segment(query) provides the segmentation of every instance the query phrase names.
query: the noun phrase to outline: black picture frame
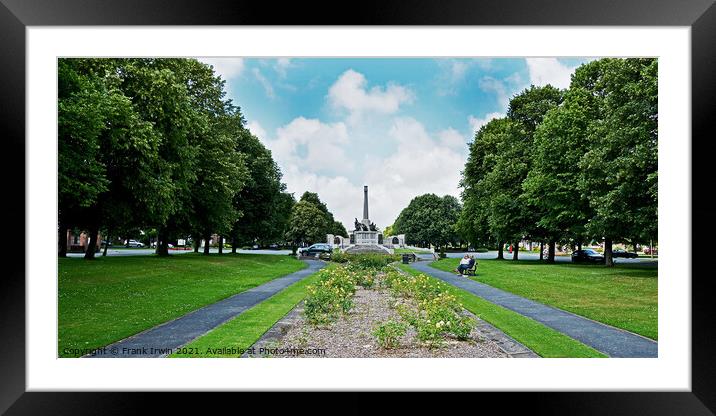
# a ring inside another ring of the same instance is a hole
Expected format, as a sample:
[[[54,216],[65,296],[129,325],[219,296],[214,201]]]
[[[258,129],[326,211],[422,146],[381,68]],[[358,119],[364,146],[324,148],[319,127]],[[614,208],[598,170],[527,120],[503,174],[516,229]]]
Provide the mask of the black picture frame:
[[[440,25],[685,26],[691,27],[692,107],[692,189],[703,192],[692,192],[692,223],[699,223],[699,238],[692,233],[691,247],[698,247],[703,236],[710,238],[713,226],[706,216],[713,211],[709,203],[710,173],[698,157],[708,158],[714,154],[714,137],[709,132],[716,107],[716,8],[713,0],[597,0],[578,2],[571,0],[507,0],[408,2],[395,0],[367,1],[353,5],[336,2],[295,2],[154,0],[109,1],[105,0],[0,0],[0,119],[0,135],[6,148],[1,154],[6,178],[3,187],[11,192],[5,205],[6,235],[24,244],[24,223],[33,220],[25,215],[25,179],[25,30],[26,26],[123,25]],[[520,408],[532,414],[713,414],[716,409],[716,367],[712,352],[716,340],[713,307],[709,285],[712,274],[703,267],[707,259],[685,246],[684,254],[692,257],[692,390],[687,392],[559,393],[521,393],[525,397],[513,398],[514,393],[480,393],[479,400],[501,402],[502,413]],[[25,393],[25,266],[17,254],[23,249],[13,242],[0,288],[0,326],[2,345],[0,352],[0,411],[9,414],[123,414],[149,408],[145,401],[158,399],[145,393]],[[169,400],[165,394],[158,400],[180,406],[185,410],[206,409],[204,400],[188,394],[172,394]],[[373,401],[350,399],[352,412],[376,406]],[[283,402],[289,405],[306,408],[312,399],[303,395]],[[252,400],[266,402],[265,397],[251,396]]]

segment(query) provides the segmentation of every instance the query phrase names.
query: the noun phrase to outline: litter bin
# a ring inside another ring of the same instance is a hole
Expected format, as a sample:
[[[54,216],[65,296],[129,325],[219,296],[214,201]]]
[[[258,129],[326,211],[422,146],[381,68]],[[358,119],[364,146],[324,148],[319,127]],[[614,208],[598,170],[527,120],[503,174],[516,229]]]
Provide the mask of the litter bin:
[[[410,260],[410,255],[408,254],[403,254],[402,257],[402,263],[405,264],[409,264]]]

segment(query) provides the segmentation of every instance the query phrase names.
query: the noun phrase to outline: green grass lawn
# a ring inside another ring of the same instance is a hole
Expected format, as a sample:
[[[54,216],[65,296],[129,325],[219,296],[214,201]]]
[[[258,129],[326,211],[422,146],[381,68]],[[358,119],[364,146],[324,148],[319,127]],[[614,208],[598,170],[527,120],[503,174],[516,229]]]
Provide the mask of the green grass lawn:
[[[189,357],[196,358],[219,357],[239,357],[279,320],[294,308],[306,295],[306,287],[318,279],[318,273],[314,274],[282,290],[266,300],[182,347],[178,353],[170,355],[170,357]],[[238,352],[235,354],[221,354],[216,351],[223,348],[232,349]],[[328,267],[335,267],[335,263],[329,263]]]
[[[609,268],[602,265],[562,264],[547,264],[534,261],[522,261],[478,260],[477,276],[472,279],[533,300],[560,308],[591,319],[633,332],[655,340],[658,340],[658,327],[657,268],[635,264],[623,264]],[[431,263],[431,266],[441,270],[454,271],[460,259],[447,259]]]
[[[495,326],[539,355],[548,358],[583,358],[606,357],[604,354],[576,340],[538,322],[512,311],[487,301],[462,289],[446,284],[449,292],[458,298],[463,307],[485,321]],[[398,267],[405,272],[416,275],[421,273],[407,265],[399,264]],[[431,277],[431,279],[442,282],[438,279]]]
[[[303,269],[305,264],[290,256],[242,254],[205,255],[189,253],[162,258],[155,256],[132,256],[100,257],[91,261],[75,258],[59,258],[58,297],[58,348],[60,357],[77,356],[63,351],[67,348],[91,349],[103,346],[127,337],[273,279]]]
[[[412,253],[421,254],[428,254],[432,253],[428,250],[415,249],[403,248],[395,248],[394,250],[394,254],[408,254]]]

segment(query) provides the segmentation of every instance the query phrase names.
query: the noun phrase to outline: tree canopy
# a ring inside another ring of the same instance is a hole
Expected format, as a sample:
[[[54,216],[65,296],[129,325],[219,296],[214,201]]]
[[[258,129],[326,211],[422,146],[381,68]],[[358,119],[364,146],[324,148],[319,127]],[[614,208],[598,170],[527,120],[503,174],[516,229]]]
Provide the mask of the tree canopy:
[[[461,206],[457,198],[447,195],[440,197],[434,194],[426,194],[415,197],[411,200],[408,206],[401,211],[392,228],[394,234],[406,234],[406,243],[426,246],[430,244],[441,247],[458,242],[456,224],[460,214]]]
[[[580,244],[590,240],[604,241],[607,264],[611,264],[611,245],[613,241],[644,242],[657,237],[657,93],[657,59],[608,59],[588,62],[577,69],[566,92],[550,86],[529,88],[511,98],[506,118],[492,120],[476,132],[460,183],[464,205],[458,225],[461,235],[473,243],[496,242],[501,247],[503,243],[528,239],[550,242],[550,257],[553,258],[555,241]]]
[[[295,245],[311,244],[325,241],[328,234],[347,236],[347,232],[342,224],[334,219],[333,215],[328,209],[325,203],[320,200],[318,194],[306,191],[301,197],[299,201],[293,206],[288,224],[288,229],[285,237]]]
[[[225,98],[224,82],[209,66],[194,59],[134,59],[63,59],[58,64],[58,179],[60,256],[66,252],[65,229],[79,227],[89,232],[91,248],[96,243],[99,230],[117,235],[135,230],[157,230],[158,254],[167,254],[168,241],[187,236],[208,238],[214,233],[224,235],[233,234],[242,242],[261,238],[282,239],[293,198],[285,195],[280,172],[270,153],[246,127],[240,108]],[[87,250],[86,258],[94,257],[94,250]]]

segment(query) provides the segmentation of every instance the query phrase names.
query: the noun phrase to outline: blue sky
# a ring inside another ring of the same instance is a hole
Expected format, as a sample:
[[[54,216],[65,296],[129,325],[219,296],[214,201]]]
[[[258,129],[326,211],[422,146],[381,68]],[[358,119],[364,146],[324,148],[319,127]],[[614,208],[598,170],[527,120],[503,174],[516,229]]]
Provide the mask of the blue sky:
[[[550,84],[566,89],[574,69],[589,58],[498,58],[486,59],[378,58],[201,58],[226,80],[228,95],[241,108],[249,127],[273,153],[282,170],[288,189],[298,197],[307,190],[317,193],[339,220],[349,227],[355,217],[362,216],[362,186],[369,185],[371,217],[381,229],[391,224],[413,197],[429,192],[459,196],[458,181],[474,131],[492,118],[503,116],[510,97],[531,84],[540,85]]]

